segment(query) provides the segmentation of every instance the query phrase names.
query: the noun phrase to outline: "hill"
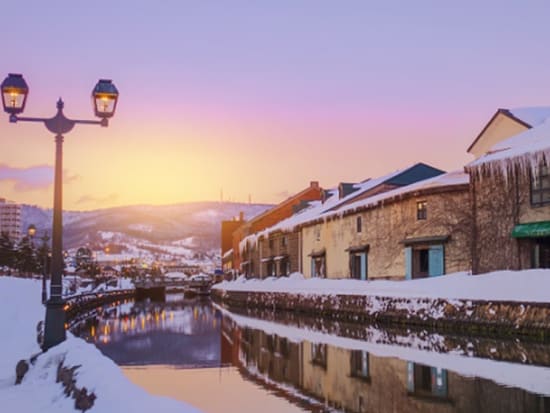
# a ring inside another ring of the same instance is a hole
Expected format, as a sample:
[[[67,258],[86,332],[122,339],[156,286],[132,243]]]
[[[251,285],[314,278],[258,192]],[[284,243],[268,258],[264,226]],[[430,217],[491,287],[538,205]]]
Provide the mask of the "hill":
[[[136,241],[142,240],[148,243],[161,245],[187,239],[193,239],[193,243],[200,252],[220,248],[220,237],[221,221],[231,219],[243,211],[245,219],[249,219],[269,209],[272,205],[262,204],[250,204],[223,202],[195,202],[179,204],[156,206],[150,205],[127,206],[88,211],[64,211],[64,248],[68,249],[91,244],[102,243],[105,239],[104,233],[117,233],[118,237],[126,238]],[[32,223],[38,228],[38,238],[46,231],[51,234],[52,216],[54,212],[50,209],[43,209],[35,206],[23,205],[22,214],[22,228],[26,228]]]

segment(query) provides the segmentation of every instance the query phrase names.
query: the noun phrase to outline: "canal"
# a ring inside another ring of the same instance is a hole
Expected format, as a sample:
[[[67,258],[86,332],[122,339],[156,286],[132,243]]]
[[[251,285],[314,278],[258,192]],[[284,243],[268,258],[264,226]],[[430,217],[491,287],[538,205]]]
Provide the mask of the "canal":
[[[189,402],[207,413],[258,412],[518,412],[550,413],[550,344],[442,335],[421,331],[385,330],[380,327],[339,323],[290,315],[260,314],[238,314],[227,311],[204,299],[187,299],[180,295],[169,295],[165,302],[123,302],[99,308],[72,329],[73,333],[92,343],[122,368],[128,378],[151,393]]]

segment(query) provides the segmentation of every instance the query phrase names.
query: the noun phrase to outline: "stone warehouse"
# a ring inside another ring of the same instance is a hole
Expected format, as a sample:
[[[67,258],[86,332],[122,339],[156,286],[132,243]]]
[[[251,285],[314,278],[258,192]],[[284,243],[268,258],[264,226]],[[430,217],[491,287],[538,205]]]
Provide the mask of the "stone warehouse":
[[[442,175],[358,201],[302,226],[303,272],[306,277],[373,279],[408,279],[442,275],[449,272],[464,271],[469,269],[471,258],[470,240],[471,234],[468,182],[468,176],[461,172]]]
[[[467,150],[477,158],[460,171],[447,173],[421,163],[385,176],[356,183],[342,183],[330,190],[322,190],[317,183],[262,215],[240,226],[233,234],[233,251],[226,251],[225,267],[233,266],[233,270],[251,277],[285,276],[297,271],[308,277],[372,279],[411,279],[436,276],[462,271],[481,273],[503,269],[550,268],[550,136],[550,107],[498,109]]]

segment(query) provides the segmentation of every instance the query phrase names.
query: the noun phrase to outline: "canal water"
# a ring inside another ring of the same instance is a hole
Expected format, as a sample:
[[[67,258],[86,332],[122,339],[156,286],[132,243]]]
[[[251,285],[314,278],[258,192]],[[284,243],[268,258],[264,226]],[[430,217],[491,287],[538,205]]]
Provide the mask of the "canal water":
[[[229,312],[204,299],[187,299],[180,295],[168,295],[166,302],[133,302],[119,303],[97,309],[90,317],[73,328],[73,333],[96,345],[105,355],[121,366],[128,378],[151,393],[189,402],[203,411],[212,413],[253,412],[520,412],[550,413],[550,345],[545,344],[432,334],[424,331],[390,331],[374,326],[344,324],[271,314],[253,314],[241,315]]]

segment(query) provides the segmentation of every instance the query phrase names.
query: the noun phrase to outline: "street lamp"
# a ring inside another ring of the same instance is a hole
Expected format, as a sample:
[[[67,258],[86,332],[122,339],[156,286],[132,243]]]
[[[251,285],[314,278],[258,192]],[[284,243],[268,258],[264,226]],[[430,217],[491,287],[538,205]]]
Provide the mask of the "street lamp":
[[[30,224],[27,229],[27,233],[30,243],[31,250],[31,254],[30,258],[31,258],[30,264],[34,267],[34,244],[33,240],[35,235],[36,235],[36,229],[35,225],[31,224]],[[34,271],[35,270],[31,270],[31,276]]]
[[[49,131],[55,134],[56,151],[55,156],[54,205],[52,236],[52,256],[50,298],[47,302],[43,350],[46,350],[66,340],[64,302],[62,295],[63,254],[62,229],[62,173],[63,169],[62,160],[64,134],[70,132],[76,124],[100,125],[104,127],[108,127],[108,119],[114,115],[119,94],[114,84],[109,80],[101,79],[92,90],[92,96],[95,115],[102,120],[73,120],[66,117],[63,113],[64,103],[61,98],[57,102],[57,114],[51,118],[22,117],[18,115],[24,111],[29,88],[21,74],[9,74],[0,86],[2,90],[2,103],[5,112],[9,114],[9,122],[14,123],[22,121],[43,123]]]
[[[32,224],[28,226],[27,230],[27,234],[29,237],[31,241],[31,245],[32,244],[32,240],[36,234],[36,227]]]

